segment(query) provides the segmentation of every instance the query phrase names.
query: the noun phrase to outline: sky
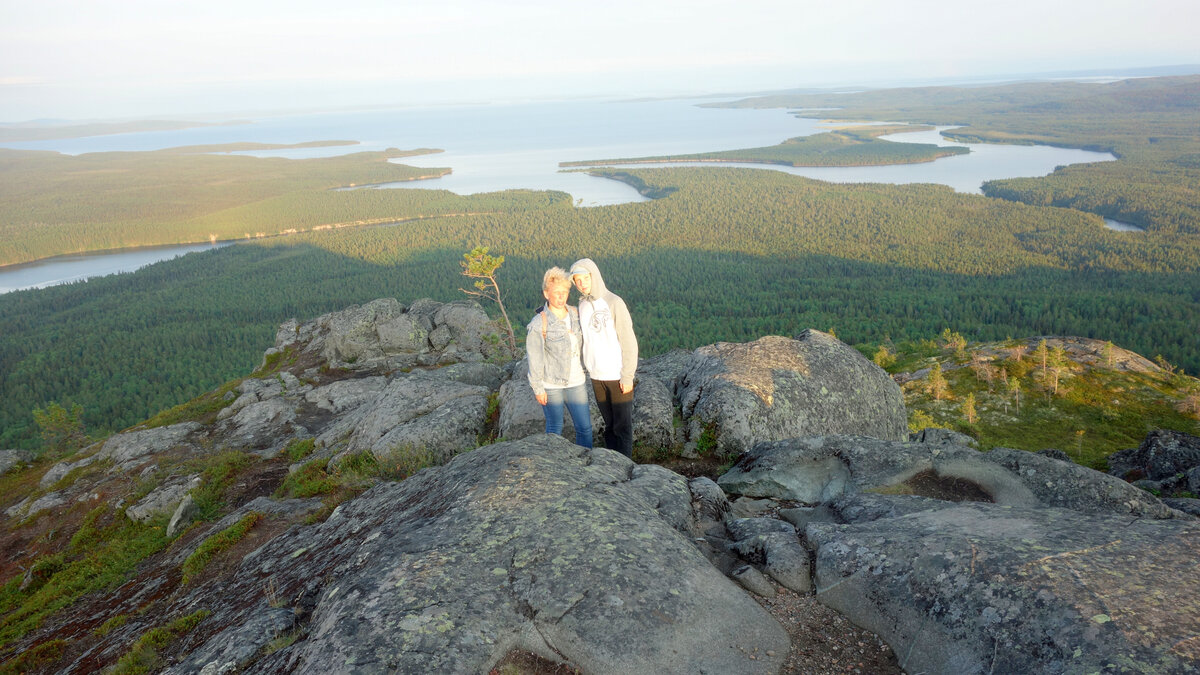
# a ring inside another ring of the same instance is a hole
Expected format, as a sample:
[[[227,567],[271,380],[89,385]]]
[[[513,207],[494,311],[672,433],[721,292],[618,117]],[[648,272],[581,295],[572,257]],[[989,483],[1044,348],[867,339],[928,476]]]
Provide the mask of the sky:
[[[607,0],[601,3],[572,0],[202,0],[0,0],[0,123],[42,119],[199,118],[248,112],[339,107],[479,103],[584,97],[636,97],[760,91],[805,87],[875,86],[1010,77],[1014,74],[1200,64],[1200,3],[1195,0],[1009,0],[1005,2],[899,0]]]

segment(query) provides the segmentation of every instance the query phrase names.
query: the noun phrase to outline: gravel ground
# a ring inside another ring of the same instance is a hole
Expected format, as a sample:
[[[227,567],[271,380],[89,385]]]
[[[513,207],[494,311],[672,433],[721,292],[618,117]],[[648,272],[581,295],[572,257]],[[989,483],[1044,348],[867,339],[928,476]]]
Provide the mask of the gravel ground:
[[[753,597],[785,628],[791,639],[791,649],[780,673],[786,675],[841,675],[849,673],[863,675],[891,675],[903,673],[891,648],[876,635],[851,623],[843,616],[819,603],[814,596],[800,594],[777,586],[778,594],[773,598]]]

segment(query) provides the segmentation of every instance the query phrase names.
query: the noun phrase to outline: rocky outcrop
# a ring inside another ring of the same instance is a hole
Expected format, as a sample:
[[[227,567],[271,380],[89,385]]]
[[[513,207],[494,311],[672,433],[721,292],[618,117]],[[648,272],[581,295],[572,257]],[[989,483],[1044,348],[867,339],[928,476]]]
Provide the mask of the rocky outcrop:
[[[1200,522],[1114,477],[1046,455],[1003,449],[982,453],[945,434],[929,434],[907,443],[852,436],[825,436],[759,443],[717,482],[728,491],[750,496],[803,501],[811,506],[779,509],[779,519],[726,520],[726,550],[765,574],[771,573],[773,555],[788,561],[786,550],[802,541],[815,557],[811,577],[819,600],[889,642],[905,671],[949,674],[1009,672],[1081,673],[1113,671],[1181,673],[1200,671],[1200,589],[1180,580],[1194,577],[1200,546]],[[743,570],[735,578],[755,578]]]
[[[442,303],[427,299],[418,300],[408,307],[393,298],[382,298],[303,323],[292,320],[283,324],[277,333],[275,346],[266,353],[264,364],[292,349],[307,360],[323,362],[330,368],[380,372],[449,363],[511,357],[502,341],[497,327],[478,304],[472,301]]]
[[[433,460],[440,463],[459,452],[476,447],[486,419],[488,389],[414,371],[410,376],[394,378],[377,398],[363,405],[357,423],[348,438],[348,452],[369,450],[380,458],[405,449],[430,452]]]
[[[1149,433],[1138,448],[1120,451],[1109,456],[1108,461],[1111,474],[1127,480],[1138,482],[1139,486],[1165,494],[1188,492],[1194,495],[1200,495],[1200,437],[1169,430],[1156,430]]]
[[[961,674],[986,673],[1193,672],[1200,667],[1200,585],[1181,581],[1195,577],[1200,547],[1200,524],[1189,520],[1155,520],[1057,509],[973,503],[845,525],[809,524],[805,536],[816,557],[815,576],[817,599],[884,638],[893,648],[906,672]]]
[[[825,434],[845,433],[899,440],[907,434],[906,413],[900,388],[886,373],[849,346],[824,333],[808,329],[796,339],[769,336],[746,344],[719,343],[697,349],[676,383],[682,416],[692,441],[709,436],[719,453],[737,456],[758,442]]]
[[[1152,495],[1112,477],[1074,463],[1034,453],[1002,448],[996,448],[982,455],[983,459],[1000,465],[1017,475],[1036,496],[1041,504],[1090,513],[1126,513],[1140,517],[1167,518],[1175,516],[1170,508]]]
[[[281,325],[274,347],[266,352],[263,365],[273,371],[269,376],[244,380],[238,387],[239,396],[220,412],[212,436],[225,445],[269,458],[276,456],[295,440],[313,438],[318,449],[314,456],[337,461],[348,454],[369,451],[382,461],[398,453],[418,454],[434,464],[476,446],[485,426],[488,398],[509,375],[503,367],[486,361],[498,355],[495,326],[474,302],[441,303],[423,298],[406,307],[394,299],[381,299],[300,324],[293,320]]]
[[[140,500],[125,510],[126,516],[132,520],[139,522],[147,522],[157,516],[174,512],[187,493],[201,484],[200,475],[175,476],[153,490]]]
[[[542,434],[543,419],[519,364],[498,364],[503,344],[478,304],[382,300],[303,322],[286,322],[259,370],[198,422],[121,433],[46,471],[41,489],[7,511],[42,527],[55,509],[148,521],[171,513],[167,544],[124,585],[58,622],[69,653],[60,672],[90,672],[116,661],[146,631],[202,609],[212,613],[171,646],[164,673],[416,672],[485,673],[513,650],[527,650],[586,672],[776,673],[790,650],[786,632],[749,594],[773,598],[781,588],[815,597],[890,641],[907,672],[1087,672],[1117,670],[1196,671],[1199,605],[1194,583],[1199,522],[1184,515],[1194,500],[1175,500],[1171,509],[1148,492],[1056,456],[999,449],[980,453],[963,434],[929,429],[908,438],[899,390],[888,377],[854,350],[820,332],[668,353],[640,363],[635,394],[635,444],[739,454],[737,465],[718,481],[693,478]],[[194,490],[200,455],[232,450],[260,455],[220,489],[228,514],[203,523]],[[180,583],[181,567],[205,542],[251,513],[257,524],[188,582]],[[349,467],[382,467],[400,451],[421,455],[405,467],[444,463],[396,482]],[[325,497],[347,500],[335,509],[318,499],[277,500],[263,494],[311,494],[344,469],[353,477]],[[53,628],[12,648],[36,648]],[[508,441],[475,447],[495,434]]]
[[[696,521],[686,480],[654,465],[637,466],[612,451],[583,449],[557,437],[543,435],[481,448],[402,482],[382,484],[341,507],[323,524],[289,531],[246,558],[227,595],[246,600],[220,609],[197,629],[211,636],[169,673],[246,667],[247,673],[360,671],[482,673],[513,649],[526,649],[556,661],[568,661],[585,672],[662,672],[769,673],[777,671],[788,649],[788,638],[773,618],[709,564],[691,542]],[[258,662],[244,663],[262,640],[264,626],[283,631],[295,621],[303,624],[304,638]],[[282,597],[297,598],[291,616],[270,607],[260,590],[269,581]]]
[[[0,450],[0,476],[12,469],[19,468],[33,461],[33,456],[31,452],[20,450]]]
[[[1173,518],[1175,513],[1150,494],[1091,469],[1022,451],[999,449],[986,453],[951,443],[907,443],[852,436],[819,436],[758,444],[717,481],[727,492],[756,497],[772,497],[814,504],[825,503],[842,496],[867,491],[895,491],[951,501],[979,501],[1026,506],[1061,506],[1084,512],[1108,512],[1155,518]]]

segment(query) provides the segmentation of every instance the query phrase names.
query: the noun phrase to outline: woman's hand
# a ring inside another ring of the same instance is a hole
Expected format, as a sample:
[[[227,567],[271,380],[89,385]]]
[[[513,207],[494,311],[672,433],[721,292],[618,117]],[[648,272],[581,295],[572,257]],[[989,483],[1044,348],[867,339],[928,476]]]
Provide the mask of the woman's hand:
[[[545,392],[540,394],[535,394],[535,398],[540,405],[545,406],[548,401],[548,396]]]

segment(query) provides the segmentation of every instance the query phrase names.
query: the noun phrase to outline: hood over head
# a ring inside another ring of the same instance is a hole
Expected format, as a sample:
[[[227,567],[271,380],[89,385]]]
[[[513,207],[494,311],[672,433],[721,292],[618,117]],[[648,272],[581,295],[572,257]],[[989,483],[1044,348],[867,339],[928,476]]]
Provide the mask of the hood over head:
[[[584,258],[577,261],[570,266],[570,274],[572,278],[577,274],[590,274],[591,278],[591,296],[602,296],[609,293],[598,268],[594,262],[589,258]]]

